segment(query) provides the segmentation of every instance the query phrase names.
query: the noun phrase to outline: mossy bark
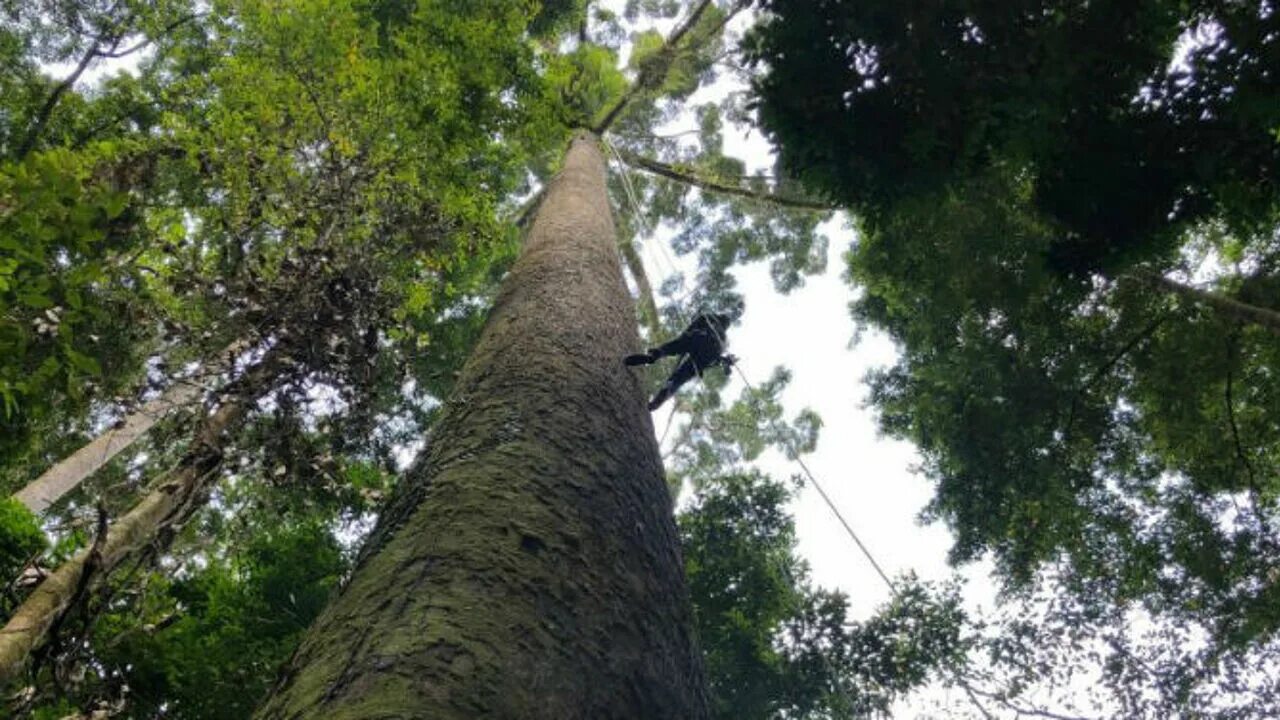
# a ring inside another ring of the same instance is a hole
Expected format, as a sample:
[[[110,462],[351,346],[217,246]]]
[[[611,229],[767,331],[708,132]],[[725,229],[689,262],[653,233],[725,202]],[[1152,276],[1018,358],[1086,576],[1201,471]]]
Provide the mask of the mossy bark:
[[[621,274],[602,158],[593,137],[584,133],[574,143],[537,213],[522,256],[511,272],[425,453],[383,515],[349,583],[310,630],[258,718],[436,718],[671,718],[694,719],[707,717],[705,680],[695,645],[677,535],[652,426],[638,382],[620,360],[639,348],[634,311]]]

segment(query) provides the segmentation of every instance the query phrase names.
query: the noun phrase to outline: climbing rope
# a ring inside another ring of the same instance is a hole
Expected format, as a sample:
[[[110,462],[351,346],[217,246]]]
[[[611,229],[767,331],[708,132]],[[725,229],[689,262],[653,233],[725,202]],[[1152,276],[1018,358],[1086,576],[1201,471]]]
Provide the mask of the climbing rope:
[[[901,590],[884,569],[844,516],[802,457],[799,449],[795,447],[788,433],[782,432],[776,420],[769,418],[767,422],[770,430],[781,439],[788,458],[796,463],[805,477],[817,491],[826,506],[842,527],[847,535],[878,575],[890,592],[891,597],[896,600],[901,599]],[[667,267],[673,274],[680,274],[678,265],[665,243],[658,242],[652,227],[642,210],[626,164],[617,149],[602,137],[602,142],[614,157],[626,198],[644,233],[646,250],[655,243],[666,257]],[[967,699],[982,716],[990,720],[995,718],[980,701],[966,678],[955,672],[953,679],[966,694]],[[672,298],[672,306],[677,316],[686,327],[694,320],[684,302],[693,291],[686,292],[684,300]],[[853,698],[826,656],[819,654],[851,709],[855,706]],[[732,366],[748,390],[754,394],[758,391],[738,362]],[[674,419],[676,408],[674,403],[659,445],[663,444]],[[726,346],[725,339],[713,324],[708,324],[722,347]],[[783,571],[794,585],[788,569],[784,567]]]

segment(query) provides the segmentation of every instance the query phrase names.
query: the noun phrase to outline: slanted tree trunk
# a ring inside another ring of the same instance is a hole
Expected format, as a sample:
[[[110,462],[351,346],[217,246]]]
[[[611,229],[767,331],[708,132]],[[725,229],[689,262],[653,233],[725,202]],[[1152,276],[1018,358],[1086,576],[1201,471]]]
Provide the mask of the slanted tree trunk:
[[[1157,274],[1145,275],[1149,282],[1157,287],[1191,301],[1209,306],[1220,314],[1245,323],[1257,325],[1273,334],[1280,335],[1280,312],[1271,309],[1245,303],[1230,297],[1192,287]]]
[[[201,422],[192,439],[191,446],[176,466],[157,481],[145,497],[127,513],[110,525],[106,535],[64,563],[31,592],[0,632],[0,690],[12,682],[22,670],[32,651],[39,647],[71,606],[132,553],[154,541],[162,530],[186,518],[203,501],[216,478],[222,455],[224,436],[272,382],[279,369],[280,351],[277,346],[228,387],[224,401]]]
[[[678,539],[653,430],[638,383],[620,359],[638,348],[634,310],[622,278],[601,156],[595,138],[585,133],[575,141],[537,213],[522,256],[506,280],[481,338],[457,383],[422,462],[409,472],[369,541],[350,582],[310,629],[273,694],[257,714],[262,719],[453,718],[528,719],[706,718],[707,712],[703,670],[694,642]]]
[[[104,465],[147,433],[155,423],[172,411],[190,406],[200,398],[204,389],[196,382],[177,380],[160,395],[124,417],[120,424],[100,434],[93,440],[47,470],[13,496],[34,513],[41,513],[79,485]],[[237,341],[223,351],[199,373],[206,376],[215,376],[225,371],[234,357],[246,347],[247,343]]]

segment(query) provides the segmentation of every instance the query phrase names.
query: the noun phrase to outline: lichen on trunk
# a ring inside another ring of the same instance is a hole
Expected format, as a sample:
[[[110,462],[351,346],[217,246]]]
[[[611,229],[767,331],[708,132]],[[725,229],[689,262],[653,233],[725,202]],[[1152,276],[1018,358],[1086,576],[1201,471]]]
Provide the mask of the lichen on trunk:
[[[349,583],[307,634],[273,695],[259,712],[259,718],[706,718],[706,683],[691,632],[691,619],[671,505],[641,387],[620,359],[638,348],[634,309],[623,281],[605,185],[605,165],[592,135],[576,137],[560,173],[539,208],[521,257],[506,280],[480,340],[460,377],[426,453],[384,514]]]

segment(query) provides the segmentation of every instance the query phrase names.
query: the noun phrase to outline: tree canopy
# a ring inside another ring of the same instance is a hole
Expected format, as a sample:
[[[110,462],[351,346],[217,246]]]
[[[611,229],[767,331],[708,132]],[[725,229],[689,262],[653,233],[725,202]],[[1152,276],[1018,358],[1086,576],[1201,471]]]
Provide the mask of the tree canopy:
[[[849,277],[863,292],[853,307],[858,321],[887,332],[902,350],[897,364],[869,378],[884,432],[916,442],[936,491],[924,517],[945,521],[955,534],[954,561],[993,558],[1008,591],[1033,595],[1043,586],[1061,589],[1054,629],[1088,620],[1115,686],[1146,682],[1150,695],[1117,690],[1125,716],[1223,713],[1223,717],[1264,716],[1271,705],[1278,617],[1275,613],[1280,429],[1273,371],[1276,360],[1278,178],[1277,17],[1269,6],[1229,3],[1061,3],[1051,2],[799,3],[771,0],[748,49],[762,71],[755,84],[761,121],[779,144],[783,165],[815,191],[854,209],[861,233],[847,257]]]
[[[467,0],[0,0],[0,488],[13,495],[77,450],[149,412],[157,422],[97,470],[84,472],[38,517],[14,497],[0,505],[0,617],[23,626],[0,636],[6,711],[17,717],[243,718],[255,712],[308,628],[414,504],[441,414],[574,132],[600,136],[619,245],[645,339],[657,344],[702,311],[743,312],[736,269],[765,263],[776,291],[790,293],[827,267],[826,221],[848,209],[859,234],[845,256],[856,325],[885,332],[899,345],[896,362],[868,378],[883,431],[915,443],[937,491],[923,514],[953,530],[952,561],[994,560],[1001,608],[983,616],[964,603],[960,586],[900,577],[875,613],[855,618],[847,595],[817,586],[799,555],[788,505],[805,484],[766,476],[757,461],[812,453],[824,428],[816,412],[782,405],[791,372],[781,366],[745,389],[713,372],[682,392],[660,438],[715,718],[852,718],[888,714],[929,687],[953,687],[982,716],[1266,717],[1275,707],[1279,634],[1280,399],[1273,376],[1280,354],[1278,15],[1269,3],[742,0]],[[734,155],[730,136],[761,128],[778,147],[772,170]],[[1106,693],[1092,709],[1041,701],[1084,677]],[[172,407],[156,404],[176,388],[195,388]]]
[[[745,168],[722,148],[726,114],[739,123],[741,95],[696,107],[699,131],[691,143],[661,137],[659,126],[681,115],[737,49],[729,24],[745,10],[740,2],[631,2],[617,12],[585,2],[314,1],[124,2],[5,3],[0,22],[0,329],[0,481],[9,493],[177,385],[198,387],[199,400],[167,410],[145,435],[37,518],[11,499],[0,513],[6,620],[55,595],[28,656],[5,654],[8,710],[17,717],[246,717],[266,693],[305,629],[351,572],[373,519],[412,489],[397,482],[422,446],[519,245],[523,219],[575,127],[607,132],[624,254],[637,287],[647,283],[635,246],[660,226],[681,227],[676,249],[697,255],[697,278],[674,279],[657,293],[641,290],[653,338],[682,324],[690,307],[736,307],[732,265],[768,260],[778,288],[793,289],[825,262],[825,241],[816,229],[828,206]],[[777,396],[787,380],[781,369],[763,388],[722,407],[717,383],[681,403],[692,419],[673,455],[672,485],[699,493],[681,517],[697,615],[720,717],[842,717],[884,709],[955,657],[961,616],[955,596],[918,585],[867,623],[852,622],[842,595],[813,587],[796,557],[785,487],[743,466],[770,446],[811,451],[821,422],[809,412],[785,422]]]

